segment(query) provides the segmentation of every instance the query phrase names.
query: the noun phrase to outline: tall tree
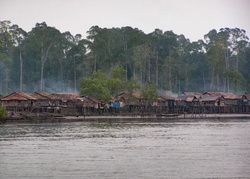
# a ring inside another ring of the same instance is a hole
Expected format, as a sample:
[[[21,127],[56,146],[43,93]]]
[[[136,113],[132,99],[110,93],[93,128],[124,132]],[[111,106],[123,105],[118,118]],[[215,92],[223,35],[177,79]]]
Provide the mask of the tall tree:
[[[40,49],[40,53],[41,69],[40,87],[40,91],[43,91],[44,89],[44,66],[48,58],[49,53],[52,47],[57,45],[57,43],[61,40],[58,40],[62,37],[60,32],[56,29],[54,27],[50,27],[44,22],[40,23],[37,23],[36,25],[29,34],[29,38],[31,38],[31,41],[36,42],[37,48]]]
[[[20,69],[20,78],[19,89],[21,93],[23,89],[23,59],[22,55],[23,51],[23,42],[27,36],[27,32],[25,31],[17,25],[12,25],[10,28],[10,32],[15,43],[15,45],[19,50]]]
[[[0,21],[0,93],[4,93],[3,92],[7,94],[10,90],[9,89],[9,81],[11,80],[10,77],[11,68],[10,67],[12,63],[12,53],[14,45],[14,43],[10,33],[10,26],[11,22],[9,21]],[[2,87],[5,86],[5,88]]]
[[[77,92],[77,68],[81,65],[83,65],[83,61],[86,51],[86,50],[85,46],[84,41],[82,41],[79,35],[77,35],[73,38],[74,40],[75,41],[71,43],[71,47],[67,53],[67,57],[71,60],[69,60],[68,68],[69,72],[74,71],[74,81],[73,79],[74,83],[74,92]],[[83,68],[79,70],[83,71]]]

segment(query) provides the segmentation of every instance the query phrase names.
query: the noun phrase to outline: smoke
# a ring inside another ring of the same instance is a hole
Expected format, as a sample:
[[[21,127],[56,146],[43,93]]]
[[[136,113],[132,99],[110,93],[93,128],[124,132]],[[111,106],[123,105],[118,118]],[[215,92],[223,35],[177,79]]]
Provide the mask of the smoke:
[[[158,90],[160,96],[161,95],[168,95],[174,97],[178,97],[178,94],[171,91],[162,90]]]
[[[47,92],[51,94],[56,93],[78,93],[78,85],[75,92],[74,86],[74,82],[68,80],[68,82],[63,81],[59,80],[49,79],[44,79],[44,87],[43,91]],[[40,80],[39,80],[34,83],[24,83],[23,86],[23,92],[28,93],[40,92]],[[19,84],[17,84],[12,92],[19,91]],[[79,84],[78,82],[77,85]]]
[[[69,80],[68,82],[64,82],[59,80],[45,79],[45,84],[44,91],[48,92],[49,93],[57,93],[61,92],[70,93],[78,93],[79,91],[78,92],[78,87],[76,87],[76,92],[74,86],[74,82],[73,82]]]

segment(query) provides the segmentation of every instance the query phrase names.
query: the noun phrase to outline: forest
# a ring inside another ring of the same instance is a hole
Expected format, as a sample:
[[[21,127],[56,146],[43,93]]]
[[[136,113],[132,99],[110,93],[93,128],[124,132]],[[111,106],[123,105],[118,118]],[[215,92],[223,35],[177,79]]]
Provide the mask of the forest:
[[[5,95],[15,91],[27,92],[46,91],[50,93],[63,92],[78,92],[82,95],[96,96],[101,93],[104,96],[114,95],[122,92],[141,88],[145,90],[149,90],[155,87],[159,93],[164,93],[168,92],[179,93],[183,91],[195,91],[199,92],[214,91],[241,93],[250,92],[250,43],[245,30],[238,28],[222,28],[218,30],[213,29],[204,35],[204,39],[192,42],[183,35],[176,34],[172,31],[164,31],[160,29],[155,29],[152,33],[146,34],[140,29],[127,26],[119,28],[102,28],[98,26],[92,26],[87,33],[86,39],[79,34],[73,35],[68,31],[63,33],[54,27],[49,26],[44,22],[35,24],[31,31],[27,32],[17,25],[13,24],[9,21],[0,21],[0,94]]]

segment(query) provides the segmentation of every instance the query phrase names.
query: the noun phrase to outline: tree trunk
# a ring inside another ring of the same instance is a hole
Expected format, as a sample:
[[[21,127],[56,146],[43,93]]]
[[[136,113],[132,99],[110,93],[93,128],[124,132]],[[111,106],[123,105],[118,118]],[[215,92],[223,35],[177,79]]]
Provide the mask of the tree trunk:
[[[98,70],[97,69],[97,65],[96,62],[97,64],[97,59],[95,58],[97,58],[95,54],[94,57],[94,71]]]
[[[220,91],[220,85],[219,78],[219,74],[217,74],[217,91]]]
[[[158,69],[158,52],[156,52],[156,83],[157,87],[159,84],[158,83],[159,79],[158,74],[159,74]]]
[[[172,76],[171,75],[171,66],[169,66],[169,90],[172,91],[172,87],[171,80]]]
[[[204,70],[203,72],[203,76],[202,74],[203,80],[203,92],[207,91],[206,90],[205,83]]]
[[[179,83],[178,87],[179,93],[180,95],[181,90],[180,79],[179,77],[178,83]]]
[[[210,90],[214,90],[214,69],[213,67],[212,72],[210,85]]]
[[[76,68],[75,59],[75,55],[74,57],[74,91],[76,94]]]
[[[151,80],[151,74],[150,70],[151,66],[150,61],[150,56],[148,56],[148,81],[150,84]]]
[[[53,41],[48,47],[46,50],[46,52],[45,52],[43,44],[40,46],[42,46],[41,51],[41,78],[40,91],[43,91],[44,89],[44,82],[43,78],[44,74],[44,65],[47,60],[48,54],[51,47],[53,43]]]
[[[128,80],[128,67],[127,64],[128,66],[128,61],[127,48],[127,40],[126,42],[124,37],[123,39],[124,43],[124,48],[125,58],[126,72],[126,83]]]
[[[142,62],[139,63],[141,63],[140,67],[141,77],[141,84],[143,84],[143,71]]]
[[[3,81],[2,78],[3,80],[2,66],[2,61],[0,64],[0,94],[3,94]]]
[[[189,85],[188,72],[188,68],[187,70],[188,66],[186,63],[185,67],[186,65],[185,70],[185,88],[183,89],[189,89]]]
[[[44,58],[44,51],[42,47],[41,49],[41,72],[40,87],[40,91],[43,91],[43,79],[44,67],[44,63],[45,59],[44,61],[45,56]]]
[[[22,87],[23,89],[22,85],[23,87],[23,62],[21,52],[21,48],[20,50],[20,92],[22,92]]]
[[[238,53],[236,56],[236,71],[238,71],[238,63],[239,65]]]
[[[41,93],[43,90],[43,85],[44,87],[43,82],[44,84],[43,80],[44,66],[43,62],[42,64],[41,62],[41,76],[40,89]]]

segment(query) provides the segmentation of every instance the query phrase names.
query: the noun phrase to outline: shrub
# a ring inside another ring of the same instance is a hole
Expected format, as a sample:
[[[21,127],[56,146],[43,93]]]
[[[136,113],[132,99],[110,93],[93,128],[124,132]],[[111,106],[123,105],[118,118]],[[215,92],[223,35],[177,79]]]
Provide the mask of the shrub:
[[[6,109],[0,106],[0,120],[3,119],[7,118],[6,111]]]

